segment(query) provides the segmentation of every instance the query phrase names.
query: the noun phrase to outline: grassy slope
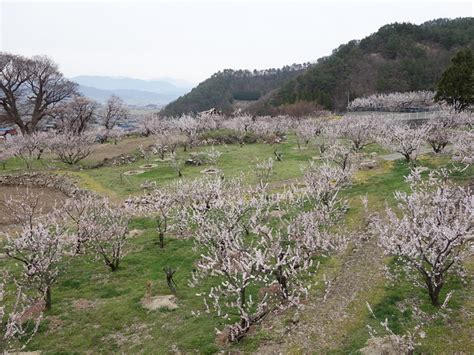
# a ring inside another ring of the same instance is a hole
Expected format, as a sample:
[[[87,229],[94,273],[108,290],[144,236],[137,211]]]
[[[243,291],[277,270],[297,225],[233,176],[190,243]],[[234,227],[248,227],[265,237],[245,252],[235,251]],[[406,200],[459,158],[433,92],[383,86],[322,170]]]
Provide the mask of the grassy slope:
[[[169,352],[173,347],[185,352],[197,351],[205,354],[219,350],[214,341],[214,329],[222,325],[220,319],[205,314],[194,318],[190,311],[203,310],[202,301],[196,294],[206,289],[206,284],[200,289],[188,288],[187,281],[197,256],[192,249],[192,241],[168,238],[165,250],[159,250],[153,241],[156,237],[152,221],[138,220],[133,223],[132,228],[143,229],[143,234],[131,240],[129,253],[124,259],[119,271],[111,273],[99,262],[82,257],[72,260],[53,291],[53,310],[49,313],[38,334],[27,348],[31,350],[48,350],[52,352],[115,351],[131,352],[138,351],[161,353]],[[468,336],[473,324],[465,314],[466,310],[473,311],[472,284],[464,286],[455,280],[448,284],[447,289],[457,289],[452,302],[451,316],[442,321],[437,320],[426,326],[427,337],[419,348],[426,352],[450,352],[457,350],[472,352],[474,348]],[[347,217],[350,228],[357,228],[362,212],[359,196],[367,193],[372,211],[382,209],[386,201],[393,203],[392,191],[405,188],[402,177],[408,173],[408,168],[402,161],[383,162],[376,169],[357,173],[355,184],[344,193],[352,203]],[[135,168],[144,162],[137,162],[131,166],[77,171],[72,172],[84,186],[119,199],[140,191],[139,185],[145,180],[154,180],[164,185],[176,178],[173,172],[165,163],[143,175],[129,177],[127,181],[120,181],[120,173]],[[413,325],[412,316],[397,309],[396,302],[408,297],[416,298],[424,310],[432,312],[425,294],[403,282],[395,285],[375,285],[362,296],[373,299],[372,306],[378,316],[388,317],[394,330],[402,332]],[[242,147],[234,146],[222,146],[217,148],[224,153],[220,160],[219,166],[227,176],[238,175],[243,172],[248,182],[253,184],[252,164],[258,159],[265,159],[273,155],[273,147],[257,144]],[[147,312],[138,304],[145,292],[147,281],[153,280],[153,294],[169,294],[162,269],[168,265],[178,269],[177,275],[179,310]],[[355,320],[339,331],[343,336],[335,352],[352,352],[363,346],[368,337],[365,325],[369,323],[377,327],[377,322],[370,318],[360,295],[354,302],[352,311],[356,316]],[[311,150],[296,151],[293,136],[279,147],[284,153],[284,161],[275,163],[275,174],[271,177],[275,187],[283,181],[301,176],[301,168],[315,153]],[[254,350],[265,336],[260,330],[235,348]],[[323,263],[319,279],[322,273],[335,273],[342,266],[337,257]],[[430,158],[422,159],[422,165],[435,166],[450,164],[447,158]],[[186,178],[198,177],[203,167],[186,167],[183,172]],[[473,176],[471,169],[458,176],[461,183],[467,181]],[[82,309],[77,304],[78,300],[87,300],[92,303]],[[19,163],[14,161],[8,163],[7,168],[19,168]],[[282,315],[281,322],[288,321],[288,316]],[[5,267],[6,261],[0,260],[0,267]],[[69,170],[59,164],[60,171]],[[469,269],[472,276],[473,266],[470,262]],[[369,152],[378,147],[367,147]],[[184,158],[186,153],[180,152],[180,156]]]

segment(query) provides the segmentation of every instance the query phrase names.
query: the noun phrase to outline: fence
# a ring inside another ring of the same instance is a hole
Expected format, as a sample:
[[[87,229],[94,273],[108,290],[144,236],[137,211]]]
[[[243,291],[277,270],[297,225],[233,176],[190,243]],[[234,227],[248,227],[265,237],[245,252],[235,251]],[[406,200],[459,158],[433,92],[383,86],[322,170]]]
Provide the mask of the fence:
[[[349,112],[346,114],[353,115],[362,115],[373,114],[379,116],[390,116],[395,119],[410,120],[428,120],[437,116],[441,111],[434,111],[412,112],[397,112],[375,111],[358,111],[356,112]]]

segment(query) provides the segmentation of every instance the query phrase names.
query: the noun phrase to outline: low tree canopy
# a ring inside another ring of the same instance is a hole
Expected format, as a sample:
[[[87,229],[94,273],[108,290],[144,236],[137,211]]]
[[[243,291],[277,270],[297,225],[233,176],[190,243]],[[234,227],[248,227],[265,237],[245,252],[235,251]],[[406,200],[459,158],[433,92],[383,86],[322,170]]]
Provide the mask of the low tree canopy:
[[[455,57],[452,60],[452,65],[446,69],[438,83],[437,93],[435,97],[435,101],[444,101],[453,106],[457,113],[458,112],[462,111],[474,103],[474,55],[470,49],[463,49],[457,53]]]

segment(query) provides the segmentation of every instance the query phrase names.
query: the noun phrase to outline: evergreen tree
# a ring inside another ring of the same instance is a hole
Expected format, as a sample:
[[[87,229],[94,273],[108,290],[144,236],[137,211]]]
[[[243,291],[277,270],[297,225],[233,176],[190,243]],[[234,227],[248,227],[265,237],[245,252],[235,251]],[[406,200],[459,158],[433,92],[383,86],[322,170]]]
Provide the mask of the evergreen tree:
[[[457,53],[455,57],[452,60],[452,65],[446,69],[438,83],[437,93],[435,97],[435,101],[445,101],[450,105],[454,106],[455,112],[460,112],[474,103],[474,55],[470,49],[463,49]]]

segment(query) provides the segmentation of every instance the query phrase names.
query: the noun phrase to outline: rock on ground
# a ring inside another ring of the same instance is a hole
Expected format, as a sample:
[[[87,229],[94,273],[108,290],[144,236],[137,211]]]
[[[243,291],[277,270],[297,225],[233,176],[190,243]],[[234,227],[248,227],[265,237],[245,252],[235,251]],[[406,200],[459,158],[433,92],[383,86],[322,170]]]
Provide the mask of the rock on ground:
[[[142,306],[147,309],[150,310],[156,310],[164,308],[164,309],[173,310],[178,308],[178,305],[176,304],[177,298],[173,295],[160,295],[162,296],[146,297],[141,300],[141,302]]]
[[[372,338],[367,341],[367,346],[359,350],[364,355],[392,355],[405,354],[409,353],[409,348],[407,345],[400,342],[400,337],[394,336],[386,336],[384,337],[376,337]]]

